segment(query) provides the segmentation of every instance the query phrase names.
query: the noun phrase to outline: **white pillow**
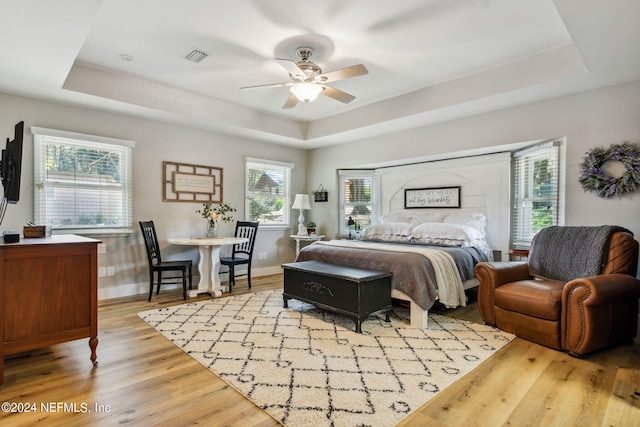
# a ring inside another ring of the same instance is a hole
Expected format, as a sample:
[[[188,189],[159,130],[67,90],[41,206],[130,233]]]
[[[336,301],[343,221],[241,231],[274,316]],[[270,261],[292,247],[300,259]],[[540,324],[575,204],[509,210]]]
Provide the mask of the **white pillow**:
[[[408,237],[411,236],[411,231],[414,225],[409,223],[384,223],[382,224],[376,224],[369,226],[364,229],[362,233],[363,237],[382,236],[404,236]]]
[[[425,237],[421,238],[411,238],[411,243],[422,245],[438,246],[459,247],[468,247],[472,246],[471,244],[462,240],[441,238],[435,237]]]
[[[443,242],[449,241],[448,245],[453,241],[461,242],[458,246],[472,246],[476,243],[484,241],[484,235],[474,228],[465,225],[442,223],[424,223],[413,227],[411,234],[412,238],[424,243],[429,240]],[[443,245],[448,243],[439,243]]]
[[[415,224],[430,223],[439,223],[444,221],[445,215],[444,213],[435,212],[433,213],[428,213],[418,214],[413,217],[413,221]]]
[[[413,218],[411,215],[401,214],[386,214],[388,215],[383,215],[380,219],[382,223],[411,223]]]
[[[410,243],[411,239],[411,236],[393,235],[370,235],[366,236],[361,236],[361,240],[366,241],[384,242],[401,243]]]
[[[457,224],[471,227],[481,232],[484,237],[486,234],[486,217],[482,214],[450,214],[445,217],[443,221],[444,223]]]

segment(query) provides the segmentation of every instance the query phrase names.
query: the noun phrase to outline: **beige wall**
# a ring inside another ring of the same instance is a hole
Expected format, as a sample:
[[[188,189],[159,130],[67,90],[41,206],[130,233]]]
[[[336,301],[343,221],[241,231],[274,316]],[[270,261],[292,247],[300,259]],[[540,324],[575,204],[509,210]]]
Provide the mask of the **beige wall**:
[[[314,203],[311,216],[325,234],[335,235],[337,226],[336,210],[338,193],[336,169],[383,163],[408,164],[420,159],[451,153],[460,153],[521,142],[566,136],[566,155],[564,160],[566,168],[565,221],[566,225],[588,225],[617,224],[628,228],[640,238],[640,190],[622,197],[604,200],[591,193],[585,193],[578,182],[579,166],[586,151],[597,146],[605,146],[626,141],[640,143],[640,81],[535,103],[389,135],[383,135],[352,143],[311,150],[307,181],[311,190],[321,183],[329,190],[329,203]]]
[[[23,119],[25,123],[25,141],[23,157],[21,196],[19,203],[8,208],[0,230],[20,230],[27,221],[33,220],[33,151],[30,125],[135,141],[133,168],[133,209],[134,233],[127,237],[104,237],[107,253],[99,256],[99,266],[115,266],[115,276],[99,278],[99,297],[104,298],[148,292],[148,273],[146,256],[137,221],[151,219],[155,221],[165,258],[188,258],[198,261],[197,249],[168,245],[165,239],[175,236],[203,235],[207,224],[195,212],[201,205],[197,203],[162,202],[162,161],[167,160],[224,167],[224,200],[238,209],[236,220],[244,217],[244,160],[246,156],[295,163],[292,179],[294,193],[306,192],[306,151],[298,149],[231,137],[183,127],[68,106],[0,93],[0,138],[13,137],[14,124]],[[273,230],[259,229],[255,252],[267,252],[267,260],[254,260],[254,275],[278,273],[282,263],[292,261],[295,256],[295,246],[289,237],[291,228]],[[221,224],[221,233],[233,234],[233,224]]]
[[[137,141],[134,156],[134,221],[153,218],[157,223],[166,257],[198,259],[196,250],[166,245],[167,237],[203,234],[205,225],[195,212],[198,204],[162,202],[162,160],[168,160],[224,167],[224,199],[239,209],[238,217],[242,216],[244,176],[243,158],[247,156],[295,163],[293,193],[313,191],[321,182],[329,191],[329,203],[312,203],[312,211],[304,216],[317,222],[321,233],[334,237],[337,227],[337,169],[384,163],[406,164],[436,156],[448,158],[449,153],[461,153],[521,142],[566,136],[566,225],[618,224],[627,227],[640,237],[640,191],[608,201],[583,191],[577,181],[578,167],[585,152],[593,147],[626,141],[640,142],[640,81],[630,83],[517,107],[388,135],[309,151],[227,136],[179,126],[73,107],[0,93],[0,138],[12,136],[14,124],[23,119],[26,127],[37,126]],[[148,281],[146,259],[138,228],[130,237],[104,238],[108,252],[98,258],[101,266],[115,265],[116,275],[99,280],[100,298],[147,292]],[[255,262],[255,275],[280,271],[280,264],[293,260],[295,248],[289,237],[291,229],[259,232],[256,252],[268,252],[267,260]],[[10,205],[0,230],[21,229],[25,222],[33,219],[32,147],[29,133],[25,141],[21,201],[16,205]],[[221,232],[232,233],[229,228]]]

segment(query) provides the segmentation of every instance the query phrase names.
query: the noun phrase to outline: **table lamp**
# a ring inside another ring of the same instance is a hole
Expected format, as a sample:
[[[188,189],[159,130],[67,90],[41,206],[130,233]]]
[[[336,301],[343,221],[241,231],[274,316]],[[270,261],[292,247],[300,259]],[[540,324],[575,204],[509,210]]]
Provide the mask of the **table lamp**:
[[[307,209],[308,211],[310,208],[309,194],[296,194],[294,202],[292,206],[293,209],[299,209],[300,213],[298,218],[299,222],[298,229],[298,235],[307,235],[307,231],[304,223],[304,219],[303,210]]]

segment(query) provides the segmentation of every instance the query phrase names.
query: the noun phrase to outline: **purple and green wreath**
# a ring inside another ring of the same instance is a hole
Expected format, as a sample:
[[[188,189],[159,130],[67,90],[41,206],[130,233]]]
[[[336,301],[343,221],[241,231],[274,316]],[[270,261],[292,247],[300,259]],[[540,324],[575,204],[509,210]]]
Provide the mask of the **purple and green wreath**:
[[[585,190],[596,192],[599,197],[604,198],[608,198],[626,193],[635,191],[640,184],[640,151],[636,145],[628,142],[621,144],[614,144],[606,149],[602,147],[595,148],[587,152],[580,166],[580,176],[579,181]],[[603,170],[603,164],[610,160],[619,161],[624,165],[625,170],[622,176],[618,177],[608,176]]]

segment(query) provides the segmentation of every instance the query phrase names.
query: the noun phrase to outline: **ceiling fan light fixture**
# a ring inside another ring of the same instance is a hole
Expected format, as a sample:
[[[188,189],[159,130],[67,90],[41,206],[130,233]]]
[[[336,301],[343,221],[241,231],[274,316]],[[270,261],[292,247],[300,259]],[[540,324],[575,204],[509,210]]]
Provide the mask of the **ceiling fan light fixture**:
[[[300,82],[302,83],[297,83],[291,86],[290,90],[296,97],[299,101],[304,102],[311,102],[315,100],[318,96],[324,89],[322,86],[314,83],[304,82]]]

